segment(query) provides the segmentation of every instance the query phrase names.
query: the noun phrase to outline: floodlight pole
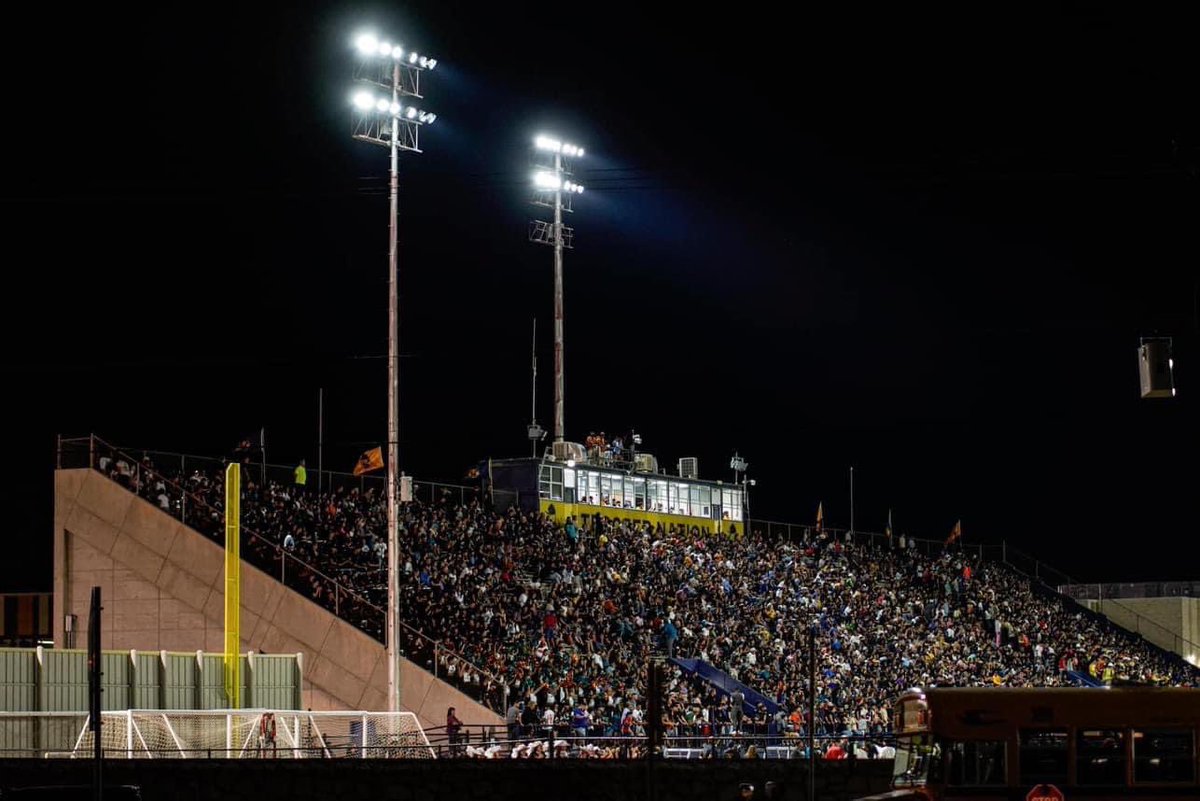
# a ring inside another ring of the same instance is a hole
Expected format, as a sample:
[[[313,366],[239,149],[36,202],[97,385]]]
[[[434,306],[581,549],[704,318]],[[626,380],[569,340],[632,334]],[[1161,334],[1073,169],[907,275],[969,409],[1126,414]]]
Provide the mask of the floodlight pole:
[[[555,271],[554,310],[555,396],[554,403],[554,442],[558,443],[564,440],[564,352],[563,267],[562,204],[561,190],[562,160],[561,152],[554,152],[555,175],[560,178],[554,193],[554,267]]]
[[[400,712],[399,619],[397,604],[399,599],[398,574],[397,476],[399,451],[398,442],[399,399],[398,386],[398,289],[397,283],[398,263],[397,231],[398,213],[398,134],[400,122],[393,117],[390,121],[389,263],[388,442],[387,475],[387,537],[388,571],[387,615],[388,711]],[[393,64],[392,98],[393,109],[399,100],[400,88],[400,66],[398,62]]]

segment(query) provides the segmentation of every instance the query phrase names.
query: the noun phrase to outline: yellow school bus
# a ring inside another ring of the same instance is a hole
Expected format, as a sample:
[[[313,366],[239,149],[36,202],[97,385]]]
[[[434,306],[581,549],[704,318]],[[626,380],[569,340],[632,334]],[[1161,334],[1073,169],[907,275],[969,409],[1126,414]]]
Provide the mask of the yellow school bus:
[[[1131,798],[1179,801],[1200,799],[1197,746],[1200,735],[1200,689],[1145,687],[1107,688],[933,688],[909,690],[900,696],[893,711],[893,729],[897,739],[892,790],[869,799],[924,799],[928,801],[1057,801],[1127,799]]]

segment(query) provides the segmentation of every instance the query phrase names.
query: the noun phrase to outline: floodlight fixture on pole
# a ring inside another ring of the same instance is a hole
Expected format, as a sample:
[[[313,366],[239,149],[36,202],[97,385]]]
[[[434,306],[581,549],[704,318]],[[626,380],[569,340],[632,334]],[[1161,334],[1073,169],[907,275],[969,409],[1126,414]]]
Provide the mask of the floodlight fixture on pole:
[[[535,219],[530,223],[529,240],[554,247],[555,282],[554,295],[554,346],[555,362],[554,443],[564,442],[564,399],[563,296],[563,250],[573,248],[573,229],[562,224],[562,212],[573,212],[571,196],[584,192],[584,186],[567,179],[572,174],[564,157],[576,158],[584,155],[584,149],[545,134],[534,137],[535,152],[553,154],[553,163],[539,166],[532,176],[535,193],[533,203],[554,209],[553,223]]]
[[[388,416],[386,478],[388,579],[386,644],[388,667],[388,711],[400,711],[400,649],[398,537],[399,407],[398,251],[397,246],[398,202],[398,151],[420,152],[419,131],[422,126],[433,122],[436,116],[407,103],[408,98],[420,98],[420,73],[437,65],[435,60],[408,50],[400,44],[368,32],[355,37],[355,46],[360,57],[353,76],[356,82],[372,85],[383,92],[361,89],[352,96],[355,119],[352,135],[355,139],[390,148],[389,179],[388,384]]]

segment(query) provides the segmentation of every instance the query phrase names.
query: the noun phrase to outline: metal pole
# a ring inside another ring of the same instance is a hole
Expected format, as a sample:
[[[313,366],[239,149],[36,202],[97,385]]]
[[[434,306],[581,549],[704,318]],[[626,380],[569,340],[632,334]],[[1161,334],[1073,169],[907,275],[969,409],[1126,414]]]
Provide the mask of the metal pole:
[[[809,650],[810,654],[809,677],[808,710],[809,723],[808,730],[808,746],[809,754],[808,777],[808,801],[815,801],[815,729],[816,725],[815,716],[816,666],[816,645],[815,624],[810,624],[809,633]]]
[[[855,508],[854,507],[854,467],[850,465],[850,533],[852,536],[855,530],[854,519]]]
[[[388,711],[400,712],[399,693],[400,684],[399,667],[399,639],[397,554],[398,550],[397,517],[398,422],[398,319],[397,254],[398,178],[398,121],[392,118],[390,145],[389,237],[388,420],[387,501],[388,566],[387,647],[388,671]],[[400,68],[397,62],[393,67],[392,105],[399,104]]]
[[[533,321],[532,354],[532,385],[531,404],[532,408],[531,415],[531,428],[536,422],[536,389],[537,365],[536,342],[536,317]],[[531,456],[536,458],[537,454],[538,441],[531,438]]]
[[[323,386],[319,390],[319,401],[318,424],[319,428],[318,437],[318,494],[320,494],[322,487],[323,449]]]
[[[556,443],[564,441],[564,368],[563,321],[564,317],[563,304],[563,252],[561,187],[562,165],[561,153],[555,152],[555,174],[560,180],[560,188],[556,189],[554,195],[554,260],[555,272],[554,325],[555,373],[554,430]]]

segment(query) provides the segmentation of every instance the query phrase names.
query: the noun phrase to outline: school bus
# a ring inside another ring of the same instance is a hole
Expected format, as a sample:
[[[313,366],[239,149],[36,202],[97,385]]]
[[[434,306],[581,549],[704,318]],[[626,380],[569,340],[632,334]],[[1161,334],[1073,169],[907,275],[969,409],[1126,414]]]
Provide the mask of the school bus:
[[[933,688],[908,690],[899,697],[893,712],[893,728],[897,741],[891,792],[867,798],[876,800],[973,801],[1105,801],[1130,798],[1179,801],[1200,799],[1197,746],[1200,735],[1200,689],[1145,687],[1100,688]]]

